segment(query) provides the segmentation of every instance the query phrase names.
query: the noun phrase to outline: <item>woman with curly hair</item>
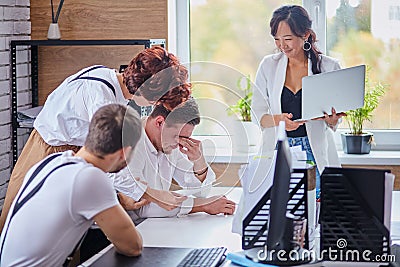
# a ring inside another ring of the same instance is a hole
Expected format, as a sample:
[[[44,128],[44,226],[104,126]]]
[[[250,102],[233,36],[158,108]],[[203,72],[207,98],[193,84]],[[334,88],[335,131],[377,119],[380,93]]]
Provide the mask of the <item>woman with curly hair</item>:
[[[127,104],[127,100],[134,100],[140,107],[152,104],[163,104],[167,109],[171,110],[175,107],[189,98],[191,93],[191,85],[187,82],[188,72],[186,68],[180,64],[178,58],[161,47],[156,46],[144,50],[132,59],[129,65],[123,73],[118,73],[113,69],[98,65],[86,68],[67,78],[48,96],[43,108],[34,123],[34,128],[20,155],[11,175],[0,219],[0,231],[2,230],[7,214],[28,170],[34,165],[50,154],[70,150],[77,152],[84,143],[87,135],[90,121],[93,115],[100,107],[113,103]]]
[[[133,58],[128,66],[123,73],[123,82],[131,94],[135,95],[131,98],[140,106],[148,105],[148,103],[154,104],[158,104],[162,103],[167,109],[171,110],[189,98],[191,85],[187,82],[188,76],[188,72],[185,66],[181,65],[177,57],[160,47],[154,47],[143,51]]]

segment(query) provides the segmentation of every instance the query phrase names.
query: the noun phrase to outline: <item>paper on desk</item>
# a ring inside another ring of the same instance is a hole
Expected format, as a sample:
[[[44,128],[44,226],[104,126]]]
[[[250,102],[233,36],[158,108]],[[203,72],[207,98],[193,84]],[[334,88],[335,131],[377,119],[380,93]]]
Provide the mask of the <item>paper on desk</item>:
[[[391,219],[392,199],[392,194],[395,177],[394,174],[390,173],[385,173],[385,186],[384,213],[384,224],[389,231],[390,231]]]
[[[173,191],[175,192],[182,195],[186,196],[190,196],[207,197],[212,187],[216,186],[221,184],[223,182],[219,182],[215,183],[203,184],[201,186],[195,187],[186,187],[179,190]]]
[[[390,232],[391,236],[392,244],[400,244],[400,221],[395,221],[391,222],[391,228]]]
[[[307,167],[307,156],[306,151],[303,151],[301,146],[292,146],[294,147],[290,147],[291,156],[292,160],[292,168],[303,169]]]
[[[273,156],[259,155],[254,156],[249,159],[249,163],[246,165],[242,165],[239,171],[239,176],[242,184],[243,192],[233,220],[232,232],[242,234],[242,220],[248,215],[255,205],[264,195],[272,185],[275,166],[276,151],[275,150]],[[291,162],[292,168],[306,168],[307,164],[307,157],[306,152],[302,150],[301,146],[290,147],[292,161]]]
[[[301,145],[297,146],[290,147],[290,150],[292,154],[292,160],[295,161],[305,161],[307,160],[307,156],[305,151],[303,151]]]
[[[275,163],[276,151],[273,156],[255,156],[249,159],[249,163],[246,165],[242,165],[239,171],[239,175],[243,191],[238,207],[233,219],[232,232],[242,235],[242,221],[247,216],[254,206],[264,195],[272,185]]]

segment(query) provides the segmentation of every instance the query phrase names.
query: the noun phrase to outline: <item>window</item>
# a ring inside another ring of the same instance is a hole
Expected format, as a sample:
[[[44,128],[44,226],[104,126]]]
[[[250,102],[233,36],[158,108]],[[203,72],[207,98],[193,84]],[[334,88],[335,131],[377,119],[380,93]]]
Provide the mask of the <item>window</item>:
[[[369,76],[372,83],[380,82],[390,86],[374,114],[373,122],[365,126],[370,129],[400,129],[400,81],[398,77],[400,74],[399,68],[400,48],[400,30],[396,30],[400,25],[400,21],[396,18],[399,14],[399,6],[392,6],[393,0],[349,0],[345,1],[335,0],[329,0],[327,7],[327,54],[339,59],[343,67],[347,67],[361,64],[365,64],[370,67]]]
[[[269,1],[253,0],[250,5],[248,0],[190,0],[190,58],[192,62],[207,61],[222,65],[211,67],[217,71],[209,73],[218,77],[208,77],[214,81],[213,85],[201,83],[193,85],[193,95],[199,99],[202,115],[206,114],[206,120],[198,127],[197,134],[207,134],[212,129],[213,134],[230,134],[230,126],[237,117],[229,114],[229,106],[235,103],[244,93],[237,84],[241,76],[248,76],[254,81],[258,65],[263,57],[275,51],[274,41],[269,32],[269,21],[274,9],[283,4],[301,4],[301,0],[293,1]],[[231,79],[230,83],[225,83],[226,76]],[[196,81],[196,73],[192,73],[192,78]],[[228,86],[217,86],[221,83]]]
[[[249,75],[254,80],[257,67],[263,56],[272,53],[275,49],[273,40],[269,33],[269,21],[272,11],[279,6],[285,4],[303,4],[311,15],[321,50],[328,55],[340,59],[343,68],[365,63],[370,66],[370,81],[389,84],[390,88],[382,100],[374,115],[373,122],[366,126],[384,140],[385,148],[392,147],[400,150],[400,78],[400,10],[400,0],[314,0],[292,1],[267,1],[255,0],[250,3],[245,0],[192,0],[190,2],[175,0],[182,13],[186,12],[187,21],[178,21],[186,16],[177,14],[177,24],[187,26],[188,39],[177,37],[182,36],[178,31],[176,38],[178,44],[176,52],[178,56],[187,55],[186,61],[196,61],[201,60],[212,61],[228,65],[244,75]],[[194,95],[198,97],[215,98],[219,104],[228,106],[236,100],[220,88],[204,88],[194,86]],[[207,126],[200,129],[197,133],[202,134],[209,132],[211,128]],[[222,107],[217,111],[221,118],[227,116]],[[342,127],[347,128],[347,124],[342,122]]]
[[[389,20],[399,20],[400,22],[400,6],[389,6],[388,10],[389,12]]]

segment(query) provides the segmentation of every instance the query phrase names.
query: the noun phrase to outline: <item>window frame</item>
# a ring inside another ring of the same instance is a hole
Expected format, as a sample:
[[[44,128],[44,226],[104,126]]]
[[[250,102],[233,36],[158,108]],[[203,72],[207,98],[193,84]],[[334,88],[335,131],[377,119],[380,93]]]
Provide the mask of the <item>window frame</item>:
[[[190,0],[168,0],[168,49],[179,57],[182,63],[190,63]],[[313,28],[317,35],[319,40],[318,44],[320,49],[324,53],[326,53],[326,4],[326,0],[302,0],[303,5],[309,13],[313,22]],[[368,131],[373,133],[378,143],[372,147],[372,150],[393,150],[400,151],[400,129],[365,129]],[[347,129],[340,129],[335,132],[335,139],[338,150],[342,150],[340,133],[345,132]]]

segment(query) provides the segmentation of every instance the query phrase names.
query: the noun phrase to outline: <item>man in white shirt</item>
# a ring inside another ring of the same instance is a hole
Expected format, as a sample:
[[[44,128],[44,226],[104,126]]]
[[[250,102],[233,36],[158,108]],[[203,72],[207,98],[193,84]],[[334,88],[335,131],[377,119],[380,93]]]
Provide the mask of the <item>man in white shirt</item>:
[[[17,195],[11,206],[0,240],[0,266],[61,266],[83,235],[95,221],[120,253],[130,256],[136,256],[140,254],[142,249],[142,239],[131,219],[119,203],[112,184],[105,172],[116,172],[123,169],[141,135],[141,122],[136,112],[129,107],[117,104],[110,104],[99,109],[94,115],[90,125],[87,139],[83,147],[75,154],[71,151],[53,154],[41,161],[29,170]]]
[[[177,57],[160,47],[153,47],[144,50],[133,59],[124,73],[118,73],[113,69],[98,65],[86,68],[67,78],[49,95],[42,110],[34,122],[34,128],[15,165],[9,181],[7,192],[0,218],[0,232],[3,227],[10,206],[21,185],[23,179],[30,168],[48,155],[52,153],[70,150],[77,152],[84,143],[88,130],[89,123],[95,111],[105,105],[112,103],[127,104],[129,99],[133,99],[138,105],[146,106],[158,101],[168,103],[172,107],[181,101],[186,100],[190,92],[189,87],[186,82],[187,78],[187,69],[181,66]],[[148,87],[148,78],[166,69],[171,69],[164,75],[160,74],[156,76],[161,80],[156,87]],[[182,82],[174,89],[164,85],[169,84],[176,79]],[[179,95],[173,94],[169,91],[177,91]],[[173,195],[168,197],[173,200]],[[166,95],[166,99],[162,99]]]
[[[205,191],[209,191],[215,179],[215,174],[206,162],[202,152],[201,142],[191,137],[194,127],[200,123],[200,116],[197,104],[194,99],[190,99],[170,111],[162,105],[156,105],[151,114],[144,123],[144,132],[134,152],[131,163],[114,177],[114,187],[119,191],[135,200],[146,199],[152,203],[130,213],[132,217],[155,217],[178,216],[201,211],[211,214],[233,214],[236,204],[222,196],[207,198],[187,198],[182,204],[173,206],[158,195],[160,191],[168,192],[173,178],[181,187],[199,187],[209,185]],[[199,195],[204,197],[208,192],[200,191]]]

